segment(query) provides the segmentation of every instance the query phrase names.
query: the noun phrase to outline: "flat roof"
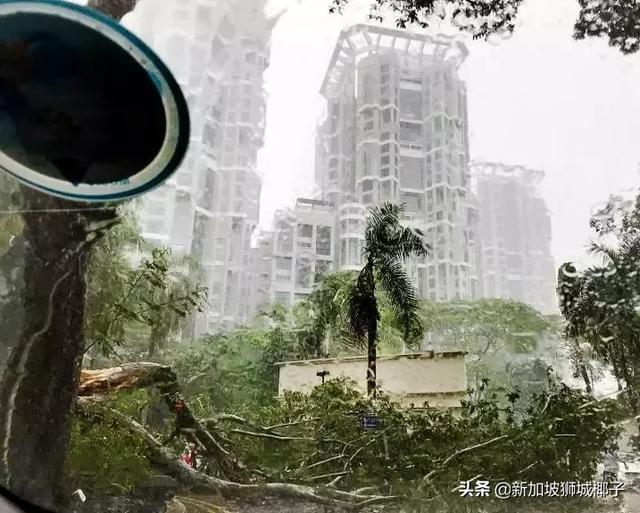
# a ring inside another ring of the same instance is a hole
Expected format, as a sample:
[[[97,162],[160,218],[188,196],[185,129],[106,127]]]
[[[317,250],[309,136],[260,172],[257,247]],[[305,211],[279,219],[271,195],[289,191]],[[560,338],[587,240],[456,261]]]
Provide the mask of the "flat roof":
[[[403,353],[399,354],[378,356],[377,361],[401,359],[423,359],[446,358],[457,358],[466,356],[467,351],[427,351],[418,353]],[[367,355],[362,356],[351,356],[331,358],[315,359],[301,360],[278,362],[274,364],[275,366],[294,365],[298,365],[321,364],[360,361],[367,361]]]

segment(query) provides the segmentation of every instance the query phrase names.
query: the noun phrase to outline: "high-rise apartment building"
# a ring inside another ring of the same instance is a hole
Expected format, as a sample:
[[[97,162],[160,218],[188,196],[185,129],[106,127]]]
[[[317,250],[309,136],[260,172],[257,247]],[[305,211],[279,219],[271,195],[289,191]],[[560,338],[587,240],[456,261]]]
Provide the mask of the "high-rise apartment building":
[[[327,202],[313,199],[298,198],[295,208],[279,210],[274,217],[273,230],[261,235],[256,252],[260,260],[256,263],[260,271],[263,285],[259,291],[258,308],[271,304],[293,305],[296,301],[304,299],[310,294],[323,275],[334,270],[335,223],[336,217],[333,204]]]
[[[480,213],[479,237],[482,245],[478,248],[481,297],[513,299],[527,304],[546,314],[557,313],[557,303],[555,295],[555,269],[550,247],[551,237],[551,225],[547,208],[537,188],[544,175],[541,171],[532,170],[521,166],[513,166],[496,163],[480,162],[472,164],[472,175],[475,182]]]
[[[356,25],[341,32],[320,92],[326,99],[326,117],[318,129],[316,168],[316,179],[323,199],[332,202],[338,211],[338,245],[336,249],[337,268],[357,269],[360,265],[367,207],[386,201],[406,204],[407,223],[422,229],[433,250],[431,255],[410,265],[422,297],[437,300],[475,297],[476,291],[474,227],[477,215],[470,192],[467,105],[465,84],[458,75],[458,67],[467,55],[466,47],[454,38],[442,35],[432,36],[374,26]]]
[[[258,222],[259,202],[262,180],[257,167],[257,152],[263,143],[266,109],[263,87],[263,74],[269,63],[270,35],[278,18],[268,19],[263,11],[267,0],[168,0],[160,6],[142,0],[138,8],[149,10],[139,17],[141,25],[133,28],[154,47],[167,62],[181,85],[189,103],[192,129],[190,149],[181,168],[172,179],[144,199],[141,216],[142,232],[147,239],[192,255],[204,269],[209,293],[209,308],[196,319],[195,333],[201,333],[227,325],[245,322],[252,311],[250,297],[254,286],[251,268],[251,236]]]

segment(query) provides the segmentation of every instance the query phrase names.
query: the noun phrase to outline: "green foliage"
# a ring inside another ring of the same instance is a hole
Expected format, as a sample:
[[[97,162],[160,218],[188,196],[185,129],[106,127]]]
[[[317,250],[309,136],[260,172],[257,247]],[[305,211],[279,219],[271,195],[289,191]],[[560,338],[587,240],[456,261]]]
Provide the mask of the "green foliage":
[[[184,392],[191,398],[196,414],[206,417],[221,411],[243,412],[274,401],[278,391],[278,370],[275,363],[299,358],[299,353],[295,353],[297,341],[295,335],[277,324],[269,328],[251,329],[237,329],[228,333],[211,336],[185,344],[174,350],[167,352],[164,359],[180,377]]]
[[[84,407],[81,414],[77,414],[72,420],[70,449],[67,457],[66,468],[73,486],[104,493],[117,494],[129,491],[137,485],[145,481],[152,474],[152,468],[146,456],[145,442],[124,428],[121,420],[106,408],[111,407],[136,418],[146,402],[146,394],[142,392],[120,394],[114,401],[94,407]]]
[[[315,388],[312,394],[288,393],[277,403],[262,409],[250,419],[253,427],[245,430],[266,433],[272,437],[229,432],[248,463],[261,466],[269,479],[325,484],[340,476],[340,486],[349,489],[372,487],[384,493],[406,496],[415,507],[428,501],[434,507],[428,511],[463,511],[474,499],[461,499],[456,489],[460,480],[482,477],[494,481],[526,481],[535,482],[591,480],[603,453],[615,451],[621,413],[618,404],[609,400],[596,402],[584,394],[553,382],[549,391],[537,394],[526,406],[512,393],[505,402],[495,394],[479,394],[477,399],[465,403],[460,410],[402,409],[381,393],[373,404],[344,381],[333,380]],[[380,429],[364,430],[359,426],[362,416],[375,410],[380,420]],[[482,505],[499,512],[501,505],[483,497]]]
[[[553,353],[559,349],[560,341],[556,334],[556,324],[527,305],[514,301],[498,299],[481,299],[483,300],[456,301],[445,303],[423,302],[421,315],[425,328],[430,334],[435,348],[449,350],[463,350],[467,352],[467,367],[470,384],[477,387],[484,380],[488,378],[492,387],[514,387],[538,389],[546,384],[546,368],[555,364]],[[527,388],[527,382],[533,386]]]
[[[206,300],[206,290],[198,284],[199,273],[196,267],[188,257],[173,256],[169,250],[161,248],[150,248],[141,238],[133,216],[124,216],[121,223],[109,231],[93,249],[88,272],[87,301],[85,320],[85,333],[90,348],[106,356],[116,354],[116,348],[139,345],[144,339],[148,347],[147,354],[152,357],[157,350],[165,348],[167,340],[183,327],[189,315],[197,310],[201,310]],[[138,250],[149,251],[151,255],[135,267],[132,262],[133,254]]]
[[[325,275],[320,282],[318,286],[305,301],[298,303],[294,308],[293,314],[295,325],[294,329],[298,336],[298,345],[304,358],[316,358],[326,356],[344,348],[344,342],[350,339],[349,333],[345,330],[344,311],[350,289],[354,281],[355,273],[342,271]]]
[[[567,322],[565,333],[568,338],[588,342],[596,356],[612,366],[615,376],[628,387],[633,407],[637,413],[640,406],[640,347],[637,342],[640,335],[640,277],[637,264],[640,260],[640,195],[630,209],[620,198],[612,198],[592,219],[590,223],[600,240],[592,244],[591,250],[594,255],[600,257],[602,263],[591,267],[579,273],[573,264],[567,263],[560,267],[558,278],[558,289],[561,311]]]

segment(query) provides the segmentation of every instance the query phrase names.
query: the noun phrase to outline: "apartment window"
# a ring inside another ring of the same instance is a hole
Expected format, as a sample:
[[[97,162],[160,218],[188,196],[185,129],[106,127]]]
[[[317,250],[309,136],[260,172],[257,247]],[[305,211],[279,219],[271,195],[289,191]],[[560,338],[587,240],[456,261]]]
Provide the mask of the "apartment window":
[[[278,250],[281,252],[288,253],[292,251],[292,235],[290,231],[279,234],[278,241]]]
[[[298,224],[297,229],[297,233],[298,237],[310,238],[312,237],[313,227],[311,224]]]
[[[389,156],[387,155],[381,157],[381,165],[389,165]]]
[[[418,119],[422,118],[422,95],[421,91],[402,89],[400,91],[400,110],[402,118],[411,119]]]
[[[381,196],[382,194],[382,200],[390,200],[391,198],[391,183],[388,181],[386,181],[382,183]]]
[[[402,202],[406,204],[406,208],[407,212],[414,213],[421,213],[423,209],[423,199],[420,195],[414,194],[410,194],[404,193],[406,194],[402,194]]]
[[[231,229],[232,227],[232,233],[235,235],[239,234],[242,228],[242,218],[241,218],[236,217],[232,218],[232,224]]]
[[[422,189],[424,186],[424,168],[422,159],[413,157],[401,157],[401,181],[402,187],[418,189]]]
[[[296,264],[296,287],[306,288],[312,286],[311,264],[310,260],[306,258],[298,258]]]
[[[292,267],[292,258],[290,257],[276,257],[276,269],[278,270],[282,270],[291,271]]]
[[[348,244],[349,253],[348,257],[349,259],[349,264],[357,264],[360,262],[359,241],[354,239],[348,240],[349,246]]]
[[[400,122],[400,140],[405,142],[416,143],[420,143],[422,140],[422,125],[414,123],[410,123]]]
[[[374,126],[374,125],[373,121],[368,121],[364,126],[365,131],[372,131]]]
[[[319,255],[330,255],[331,251],[331,240],[332,228],[329,226],[318,226],[317,230],[316,249],[316,253]]]
[[[387,140],[390,138],[390,132],[386,131],[387,132],[383,132],[382,131],[381,138],[382,141]]]
[[[382,122],[385,123],[390,123],[391,121],[391,108],[387,108],[382,111]]]
[[[288,305],[290,301],[290,293],[286,292],[276,292],[274,295],[274,299],[277,304],[286,305]]]
[[[373,190],[373,181],[371,180],[366,180],[362,182],[362,191],[369,191]]]
[[[215,143],[215,131],[213,126],[206,124],[203,129],[202,142],[206,145],[212,147]]]

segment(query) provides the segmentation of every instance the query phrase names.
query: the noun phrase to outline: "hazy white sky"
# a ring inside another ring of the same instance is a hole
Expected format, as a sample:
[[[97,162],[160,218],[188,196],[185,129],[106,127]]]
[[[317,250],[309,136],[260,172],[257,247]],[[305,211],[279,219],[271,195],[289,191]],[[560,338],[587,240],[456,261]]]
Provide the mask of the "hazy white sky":
[[[581,258],[589,235],[588,220],[592,207],[613,193],[640,185],[640,55],[625,57],[602,40],[576,41],[571,39],[572,25],[577,15],[577,0],[526,0],[515,35],[506,40],[488,42],[467,41],[470,54],[459,73],[467,81],[472,159],[516,163],[543,170],[547,175],[541,187],[552,216],[554,256],[557,262]],[[275,12],[284,7],[290,7],[275,28],[272,39],[271,64],[266,74],[266,88],[269,95],[265,145],[259,156],[259,166],[265,177],[262,196],[261,225],[269,227],[275,209],[292,204],[296,197],[311,194],[313,187],[315,126],[322,113],[323,102],[318,91],[339,32],[344,26],[365,21],[370,1],[351,0],[355,3],[344,15],[328,14],[329,0],[271,0],[267,11]]]

